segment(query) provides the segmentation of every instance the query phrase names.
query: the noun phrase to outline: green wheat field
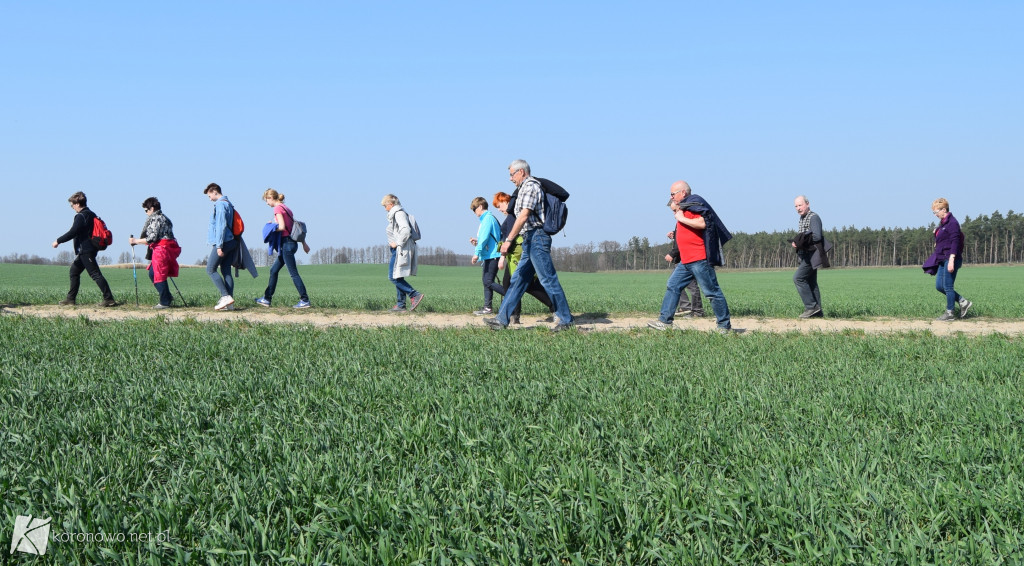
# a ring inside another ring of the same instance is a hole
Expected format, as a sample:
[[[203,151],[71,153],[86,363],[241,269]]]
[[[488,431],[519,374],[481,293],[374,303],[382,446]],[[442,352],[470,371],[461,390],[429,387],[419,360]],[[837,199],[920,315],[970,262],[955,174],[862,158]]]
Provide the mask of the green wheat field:
[[[688,330],[603,332],[491,331],[483,329],[350,328],[255,324],[227,317],[221,324],[153,319],[98,322],[79,317],[48,319],[2,314],[0,332],[0,564],[1018,564],[1024,562],[1024,340],[1018,336],[842,333],[721,335]],[[932,279],[912,268],[825,271],[819,278],[828,316],[934,318],[944,306]],[[641,273],[560,274],[575,313],[656,314],[668,271]],[[384,266],[300,266],[315,310],[385,311],[394,301]],[[789,271],[719,273],[734,316],[795,317],[801,309]],[[959,274],[958,289],[975,302],[975,316],[996,319],[1024,318],[1023,267],[967,267]],[[426,267],[411,282],[428,295],[420,309],[462,314],[481,305],[479,269]],[[0,265],[0,305],[54,304],[67,290],[66,267]],[[48,549],[43,557],[13,550],[15,519],[25,515],[51,519]],[[177,282],[188,301],[211,309],[217,295],[203,270],[187,268]],[[104,269],[117,297],[135,309],[131,269]],[[258,279],[240,276],[235,294],[239,301],[262,294],[266,269]],[[278,286],[279,309],[298,299],[287,275]],[[139,271],[142,308],[157,302],[152,286]],[[95,284],[85,278],[80,303],[99,301]],[[539,304],[526,298],[526,312],[541,312]]]

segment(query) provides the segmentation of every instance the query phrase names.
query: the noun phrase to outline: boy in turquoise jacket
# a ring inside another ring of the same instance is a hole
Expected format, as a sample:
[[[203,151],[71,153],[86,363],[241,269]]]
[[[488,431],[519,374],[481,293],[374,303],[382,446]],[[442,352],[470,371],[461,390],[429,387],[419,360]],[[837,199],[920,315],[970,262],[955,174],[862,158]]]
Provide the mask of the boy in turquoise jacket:
[[[504,287],[495,281],[500,255],[501,230],[498,221],[488,209],[487,201],[482,197],[475,197],[471,203],[471,209],[478,218],[480,223],[477,237],[469,239],[475,248],[471,263],[475,265],[479,261],[482,265],[482,281],[484,289],[484,307],[473,314],[480,316],[492,314],[492,299],[495,292],[502,296],[506,293]]]

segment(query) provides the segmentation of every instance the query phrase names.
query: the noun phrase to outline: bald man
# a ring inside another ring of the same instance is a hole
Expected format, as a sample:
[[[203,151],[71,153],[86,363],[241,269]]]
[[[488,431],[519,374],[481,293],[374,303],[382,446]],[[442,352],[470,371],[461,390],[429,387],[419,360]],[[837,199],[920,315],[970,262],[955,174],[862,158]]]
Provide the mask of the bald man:
[[[720,247],[732,237],[708,202],[698,195],[692,194],[690,186],[684,181],[678,181],[670,186],[670,198],[678,204],[673,216],[676,220],[675,237],[681,260],[669,278],[659,318],[648,323],[649,327],[659,330],[671,328],[681,292],[691,281],[696,280],[705,296],[711,303],[720,333],[731,333],[731,318],[726,300],[718,283],[714,267],[725,264]]]
[[[817,269],[822,266],[822,257],[827,261],[827,257],[822,253],[816,256],[817,247],[824,241],[821,218],[810,210],[808,199],[803,194],[795,198],[794,203],[795,209],[800,218],[798,225],[797,234],[792,244],[796,251],[799,261],[793,280],[805,309],[798,318],[814,318],[823,317],[820,293],[817,278]]]

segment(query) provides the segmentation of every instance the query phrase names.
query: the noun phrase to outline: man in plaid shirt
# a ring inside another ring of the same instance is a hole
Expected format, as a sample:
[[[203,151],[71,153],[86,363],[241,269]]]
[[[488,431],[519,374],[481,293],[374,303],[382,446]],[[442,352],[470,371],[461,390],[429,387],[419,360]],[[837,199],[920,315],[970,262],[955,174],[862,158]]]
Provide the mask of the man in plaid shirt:
[[[521,232],[523,236],[522,258],[511,278],[510,284],[497,316],[493,318],[485,318],[484,322],[493,329],[502,329],[508,327],[510,314],[518,303],[535,274],[549,296],[555,309],[556,324],[551,330],[557,332],[573,327],[574,321],[564,292],[561,286],[551,258],[551,236],[542,229],[544,193],[539,181],[530,175],[530,167],[525,160],[514,160],[509,167],[510,180],[516,185],[518,194],[514,210],[516,221],[500,250],[502,255],[506,255],[510,245]]]
[[[822,223],[820,217],[809,209],[809,202],[805,196],[801,195],[795,198],[794,202],[795,210],[800,216],[797,233],[808,235],[805,239],[809,245],[803,247],[799,246],[794,241],[793,246],[797,251],[799,263],[793,278],[797,290],[805,309],[798,318],[816,318],[823,317],[820,292],[817,280],[817,269],[821,264],[820,258],[816,266],[814,259],[815,245],[823,241]]]

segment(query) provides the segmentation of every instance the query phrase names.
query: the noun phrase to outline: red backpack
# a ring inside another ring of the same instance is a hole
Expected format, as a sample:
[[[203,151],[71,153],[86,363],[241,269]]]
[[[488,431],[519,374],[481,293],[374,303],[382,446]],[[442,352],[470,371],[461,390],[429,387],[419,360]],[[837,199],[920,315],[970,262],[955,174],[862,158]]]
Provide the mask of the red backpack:
[[[243,233],[245,228],[244,223],[239,213],[234,209],[231,229],[234,236],[239,236]]]
[[[106,249],[113,241],[112,233],[108,228],[104,221],[99,217],[95,215],[93,222],[93,227],[92,234],[90,239],[93,245],[96,249],[101,251]]]

